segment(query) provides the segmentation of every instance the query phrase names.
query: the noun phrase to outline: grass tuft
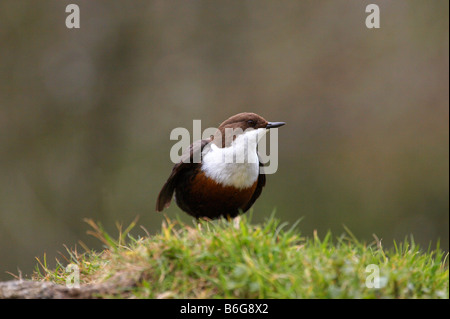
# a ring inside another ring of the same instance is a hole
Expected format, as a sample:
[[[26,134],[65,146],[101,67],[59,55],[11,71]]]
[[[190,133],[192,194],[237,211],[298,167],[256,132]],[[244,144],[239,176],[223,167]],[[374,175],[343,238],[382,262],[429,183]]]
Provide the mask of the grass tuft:
[[[143,237],[133,237],[130,230],[137,224],[136,220],[124,230],[118,224],[119,234],[117,239],[107,233],[100,224],[87,220],[91,228],[90,233],[101,241],[106,247],[102,252],[88,251],[81,253],[67,249],[68,256],[64,257],[65,264],[72,263],[77,265],[80,270],[80,280],[82,285],[112,282],[117,279],[129,284],[103,297],[164,298],[449,298],[448,255],[438,248],[422,251],[411,238],[394,244],[392,249],[385,250],[376,236],[373,243],[361,243],[347,228],[345,234],[335,239],[329,231],[322,239],[315,231],[312,238],[301,237],[298,227],[282,223],[272,215],[263,224],[252,224],[246,215],[234,220],[202,221],[190,225],[167,218],[163,221],[161,231],[154,235]],[[42,261],[38,260],[38,265],[34,274],[34,279],[64,284],[68,275],[62,262],[54,269],[48,269],[45,257]],[[369,288],[374,271],[372,264],[379,273],[378,288]]]

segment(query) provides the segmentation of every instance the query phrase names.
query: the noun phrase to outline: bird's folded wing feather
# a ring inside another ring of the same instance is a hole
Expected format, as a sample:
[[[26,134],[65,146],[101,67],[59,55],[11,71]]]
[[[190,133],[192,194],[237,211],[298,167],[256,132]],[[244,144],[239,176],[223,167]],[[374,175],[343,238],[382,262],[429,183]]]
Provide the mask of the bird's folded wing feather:
[[[185,169],[191,169],[195,166],[200,164],[195,162],[201,161],[201,154],[205,146],[211,142],[211,139],[197,141],[191,144],[187,150],[182,154],[180,162],[173,167],[172,172],[168,179],[162,188],[157,199],[156,207],[156,211],[160,212],[164,209],[170,206],[170,204],[175,188],[177,184],[177,179]]]

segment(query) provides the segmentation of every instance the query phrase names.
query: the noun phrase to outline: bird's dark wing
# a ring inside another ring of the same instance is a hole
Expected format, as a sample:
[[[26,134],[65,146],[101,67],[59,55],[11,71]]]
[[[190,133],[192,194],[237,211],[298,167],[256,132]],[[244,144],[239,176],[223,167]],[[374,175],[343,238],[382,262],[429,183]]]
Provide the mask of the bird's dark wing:
[[[187,151],[183,153],[180,162],[176,164],[173,168],[172,172],[168,179],[162,188],[158,196],[156,206],[156,211],[160,212],[164,209],[170,206],[171,200],[173,196],[174,191],[176,187],[178,178],[185,170],[190,169],[194,169],[200,163],[194,163],[194,158],[196,161],[201,160],[201,153],[205,146],[211,142],[211,139],[197,141],[190,145]]]
[[[257,184],[255,191],[252,196],[252,197],[248,203],[243,208],[243,212],[245,212],[251,207],[261,194],[262,192],[262,190],[266,183],[266,178],[265,174],[261,173],[259,173]],[[260,168],[265,165],[264,164],[260,162],[259,161],[259,166]]]

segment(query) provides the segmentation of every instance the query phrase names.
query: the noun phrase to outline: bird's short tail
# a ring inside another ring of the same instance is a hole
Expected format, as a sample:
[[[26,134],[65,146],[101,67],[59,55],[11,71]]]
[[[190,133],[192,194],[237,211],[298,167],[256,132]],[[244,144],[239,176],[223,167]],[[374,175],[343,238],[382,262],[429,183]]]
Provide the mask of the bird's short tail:
[[[169,207],[172,199],[173,194],[175,189],[173,180],[168,180],[164,185],[161,190],[158,196],[156,206],[156,211],[159,212],[163,211],[164,209]]]

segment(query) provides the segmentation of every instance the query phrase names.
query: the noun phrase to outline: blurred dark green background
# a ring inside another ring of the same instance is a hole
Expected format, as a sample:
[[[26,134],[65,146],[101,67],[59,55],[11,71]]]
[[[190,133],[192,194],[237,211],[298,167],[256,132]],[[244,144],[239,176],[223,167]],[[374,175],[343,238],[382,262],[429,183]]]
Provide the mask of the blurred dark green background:
[[[329,229],[339,236],[347,225],[360,240],[373,241],[373,232],[388,246],[410,234],[425,247],[441,238],[441,246],[448,250],[449,215],[449,1],[363,1],[359,0],[307,1],[122,1],[1,0],[0,8],[0,279],[13,278],[5,272],[30,274],[36,263],[34,257],[46,254],[50,265],[65,243],[72,248],[79,240],[99,250],[102,244],[86,234],[85,216],[99,221],[114,235],[116,220],[126,225],[140,214],[140,223],[152,234],[160,228],[163,215],[154,212],[156,196],[171,170],[169,133],[176,127],[192,128],[192,119],[201,119],[203,128],[214,126],[235,113],[246,111],[255,112],[272,121],[287,121],[287,125],[279,130],[279,170],[268,178],[266,189],[254,207],[254,222],[263,221],[276,207],[279,220],[293,222],[304,216],[299,229],[308,237],[316,229],[321,236]],[[381,29],[367,29],[365,6],[370,3],[379,4],[381,13]],[[70,3],[79,4],[81,12],[81,29],[67,29],[65,7]],[[172,205],[166,215],[190,221],[176,206]]]

